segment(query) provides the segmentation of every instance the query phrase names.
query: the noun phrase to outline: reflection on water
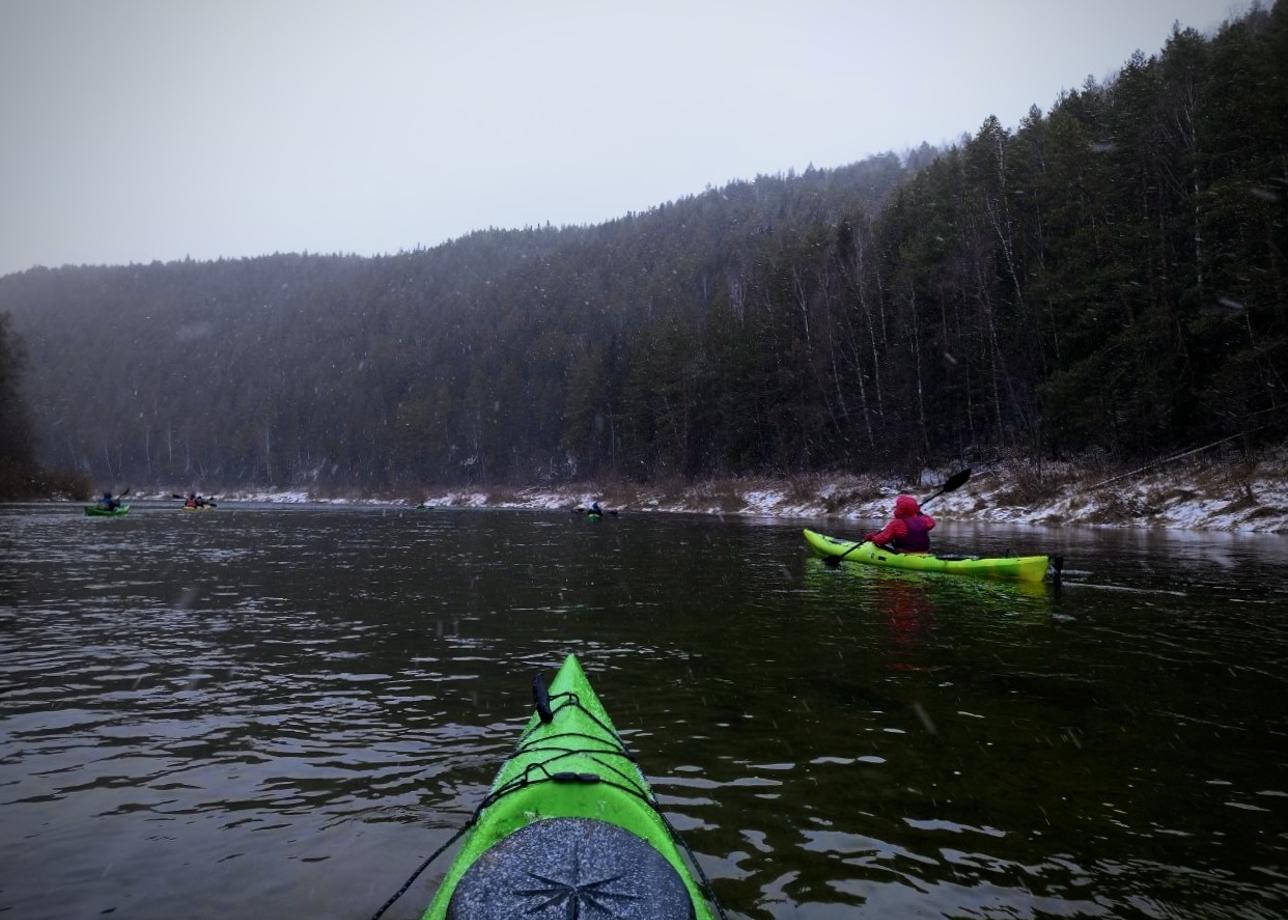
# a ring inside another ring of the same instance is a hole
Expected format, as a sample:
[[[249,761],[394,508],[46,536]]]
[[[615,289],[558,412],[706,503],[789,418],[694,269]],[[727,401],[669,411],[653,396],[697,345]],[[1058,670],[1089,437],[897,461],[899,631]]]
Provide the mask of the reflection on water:
[[[225,508],[203,516],[138,505],[128,518],[97,520],[52,507],[0,508],[0,909],[17,917],[368,916],[419,862],[469,816],[528,713],[528,674],[576,650],[675,823],[689,839],[734,917],[1069,916],[1276,917],[1288,913],[1288,754],[1284,664],[1288,657],[1288,555],[1281,539],[942,527],[944,550],[1063,552],[1076,574],[1062,589],[822,563],[807,556],[797,525],[654,515],[595,521],[553,514]],[[434,867],[392,914],[416,917],[445,866]]]

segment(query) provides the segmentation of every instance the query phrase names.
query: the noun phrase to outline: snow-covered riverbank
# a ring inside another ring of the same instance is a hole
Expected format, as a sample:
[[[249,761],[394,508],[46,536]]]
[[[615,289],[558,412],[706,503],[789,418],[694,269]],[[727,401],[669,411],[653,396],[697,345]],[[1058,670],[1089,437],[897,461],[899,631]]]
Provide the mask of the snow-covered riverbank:
[[[1288,533],[1288,451],[1281,450],[1255,463],[1217,463],[1165,466],[1105,483],[1106,473],[1073,466],[1048,465],[1040,471],[1026,464],[999,466],[978,470],[960,490],[939,497],[928,510],[939,519],[1054,525],[1144,526],[1174,529]],[[889,518],[894,496],[902,492],[928,497],[951,471],[925,472],[920,483],[880,477],[811,475],[784,479],[723,479],[698,482],[648,485],[582,483],[548,487],[427,490],[423,498],[340,498],[318,495],[302,489],[280,490],[250,489],[221,493],[220,500],[283,503],[317,502],[339,504],[421,505],[428,508],[570,509],[597,499],[606,507],[641,512],[676,512],[798,517],[829,517],[876,522]]]
[[[928,510],[939,519],[1058,525],[1144,526],[1177,529],[1288,533],[1288,478],[1279,466],[1243,476],[1223,476],[1213,470],[1161,471],[1129,478],[1093,490],[1096,478],[1074,469],[1047,473],[1040,481],[1031,470],[996,469],[976,475],[958,491],[938,497]],[[922,484],[866,477],[809,476],[785,480],[750,479],[714,480],[673,488],[646,486],[610,486],[600,489],[587,485],[494,492],[482,490],[437,492],[425,500],[429,507],[569,508],[597,499],[606,507],[642,511],[735,514],[793,517],[827,516],[876,522],[889,518],[894,496],[903,491],[925,498],[936,491],[936,478],[927,474]]]

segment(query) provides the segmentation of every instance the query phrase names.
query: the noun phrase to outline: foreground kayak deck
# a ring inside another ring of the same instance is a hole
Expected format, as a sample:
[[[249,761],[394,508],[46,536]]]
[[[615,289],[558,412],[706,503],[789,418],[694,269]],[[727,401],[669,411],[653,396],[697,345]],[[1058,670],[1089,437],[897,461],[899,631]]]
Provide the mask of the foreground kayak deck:
[[[88,516],[121,516],[129,513],[130,508],[130,504],[124,504],[115,509],[111,510],[106,509],[93,505],[84,506],[84,513]]]
[[[714,915],[664,819],[660,815],[648,783],[623,744],[574,655],[569,654],[549,688],[548,721],[542,721],[541,700],[520,737],[515,753],[502,765],[469,833],[422,920],[523,916],[558,917],[598,914],[592,907],[614,904],[650,904],[648,917],[711,920]]]
[[[1047,575],[1049,557],[1045,555],[987,558],[943,559],[927,554],[899,554],[890,552],[868,542],[857,544],[853,541],[841,540],[807,529],[803,531],[806,540],[817,553],[824,556],[840,556],[847,553],[844,560],[874,565],[911,570],[944,572],[1002,579],[1013,579],[1029,582],[1041,582]]]

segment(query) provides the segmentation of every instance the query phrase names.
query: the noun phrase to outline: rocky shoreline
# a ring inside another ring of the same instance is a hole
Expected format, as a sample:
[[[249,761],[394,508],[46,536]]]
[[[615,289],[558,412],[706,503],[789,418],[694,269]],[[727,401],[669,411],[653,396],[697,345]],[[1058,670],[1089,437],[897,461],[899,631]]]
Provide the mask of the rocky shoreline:
[[[936,519],[1050,526],[1075,525],[1288,534],[1288,448],[1256,460],[1161,465],[1148,470],[1116,474],[1076,464],[996,464],[977,469],[961,489],[938,497],[931,509]],[[733,478],[651,484],[589,483],[526,487],[428,488],[407,496],[336,497],[307,489],[278,490],[250,488],[218,492],[221,500],[284,503],[374,504],[424,508],[571,509],[597,499],[604,507],[636,511],[881,521],[889,516],[894,496],[903,491],[926,498],[955,470],[926,471],[915,481],[890,477],[813,474],[789,478]]]
[[[1029,468],[996,468],[977,473],[960,490],[938,497],[930,509],[941,520],[1032,524],[1048,526],[1083,525],[1275,533],[1288,533],[1288,474],[1284,465],[1262,463],[1252,470],[1224,470],[1213,467],[1160,470],[1095,487],[1104,478],[1077,468],[1049,469],[1040,477]],[[441,490],[433,493],[422,503],[428,507],[573,508],[597,498],[605,507],[644,511],[728,514],[783,517],[818,517],[878,521],[889,517],[894,496],[904,491],[925,498],[953,471],[924,474],[920,483],[889,478],[818,475],[783,479],[723,479],[673,486],[576,485],[567,487],[508,490]]]

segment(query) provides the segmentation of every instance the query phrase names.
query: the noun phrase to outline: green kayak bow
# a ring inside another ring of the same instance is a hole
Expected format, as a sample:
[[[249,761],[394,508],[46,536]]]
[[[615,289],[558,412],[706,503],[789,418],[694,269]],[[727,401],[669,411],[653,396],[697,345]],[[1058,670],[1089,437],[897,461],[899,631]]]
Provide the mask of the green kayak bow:
[[[512,756],[502,765],[489,793],[472,818],[463,844],[422,920],[496,920],[529,916],[538,920],[601,916],[634,920],[713,920],[724,912],[704,895],[705,875],[682,857],[683,842],[664,818],[646,780],[622,742],[575,656],[568,655],[548,691],[540,675],[533,682],[535,708]]]

